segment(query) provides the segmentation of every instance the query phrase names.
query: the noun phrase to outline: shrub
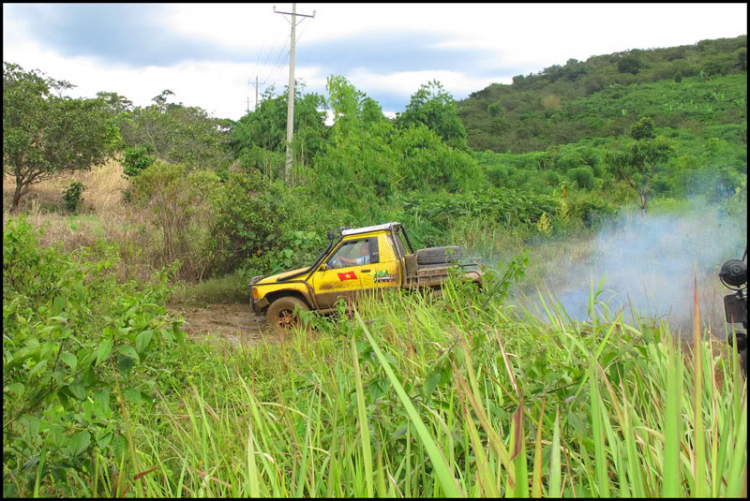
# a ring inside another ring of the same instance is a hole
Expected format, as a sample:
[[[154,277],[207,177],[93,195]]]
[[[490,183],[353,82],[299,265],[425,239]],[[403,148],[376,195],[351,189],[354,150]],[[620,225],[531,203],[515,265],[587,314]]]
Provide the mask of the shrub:
[[[122,466],[125,462],[127,423],[116,404],[118,396],[127,400],[129,408],[136,411],[151,404],[154,384],[144,383],[155,377],[152,367],[158,367],[159,380],[165,394],[173,373],[182,370],[179,345],[183,342],[179,324],[168,317],[162,305],[169,291],[166,273],[150,284],[116,283],[109,270],[111,259],[90,261],[55,249],[38,247],[36,231],[24,219],[10,220],[3,228],[3,446],[3,466],[5,474],[14,480],[4,482],[3,494],[28,498],[32,492],[58,493],[62,496],[76,497],[75,488],[64,480],[72,476],[87,485],[96,484],[94,462],[106,461]],[[54,484],[38,491],[41,478]]]
[[[560,184],[561,177],[557,172],[553,171],[546,171],[543,176],[544,182],[549,186],[555,187]]]
[[[266,270],[270,269],[271,254],[279,248],[281,232],[280,226],[286,220],[285,193],[283,184],[279,182],[271,183],[265,181],[259,171],[252,171],[246,174],[230,173],[219,195],[214,202],[215,218],[210,227],[211,245],[211,252],[215,257],[215,272],[226,273],[234,270],[245,261],[252,259],[252,266]]]
[[[561,97],[553,94],[554,95],[548,95],[542,98],[542,105],[545,110],[552,110],[560,108],[561,104]]]
[[[82,201],[82,193],[86,188],[84,184],[80,182],[74,181],[63,191],[63,199],[65,203],[66,208],[71,212],[76,212],[79,205]]]
[[[276,179],[281,179],[283,175],[285,163],[285,154],[281,152],[267,150],[256,146],[242,148],[238,158],[240,168],[245,172],[249,172],[253,170],[258,170],[271,180]]]
[[[590,190],[594,188],[594,179],[593,170],[588,166],[582,166],[569,170],[567,173],[568,178],[576,183],[579,188]]]
[[[614,206],[597,195],[593,194],[581,194],[571,197],[570,204],[570,214],[572,218],[583,222],[584,226],[588,228],[597,228],[604,222],[618,213],[618,209]]]
[[[552,232],[552,225],[549,217],[548,217],[546,212],[543,212],[542,215],[536,225],[538,231],[543,234],[548,235]]]
[[[507,167],[500,165],[496,166],[492,166],[487,169],[486,174],[489,181],[496,187],[503,187],[507,185],[509,178],[509,170]]]
[[[137,148],[128,148],[124,150],[124,157],[123,164],[125,176],[131,178],[136,177],[139,173],[153,164],[156,160],[156,158],[147,154],[152,152],[152,148],[149,145]]]
[[[213,256],[209,251],[209,229],[212,219],[214,206],[213,201],[217,195],[220,181],[216,173],[206,170],[197,170],[187,176],[185,165],[156,161],[134,178],[134,200],[144,209],[150,222],[161,230],[163,241],[161,247],[157,252],[157,265],[162,266],[173,263],[177,259],[181,260],[180,276],[184,278],[198,279],[202,278],[211,264]]]
[[[419,124],[400,131],[394,143],[394,149],[398,160],[395,167],[399,169],[399,175],[404,178],[404,187],[408,189],[418,189],[427,185],[439,189],[444,188],[453,192],[461,190],[481,177],[481,172],[475,159],[467,153],[457,148],[452,148],[442,141],[438,135],[424,125]]]

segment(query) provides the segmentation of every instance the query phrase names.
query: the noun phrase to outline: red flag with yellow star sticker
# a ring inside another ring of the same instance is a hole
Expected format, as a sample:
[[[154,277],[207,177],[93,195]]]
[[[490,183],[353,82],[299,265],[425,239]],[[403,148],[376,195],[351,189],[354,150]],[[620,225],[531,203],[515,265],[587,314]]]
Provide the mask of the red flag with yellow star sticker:
[[[341,273],[337,273],[338,277],[341,282],[348,280],[357,280],[356,272],[352,271],[348,271],[350,272]]]

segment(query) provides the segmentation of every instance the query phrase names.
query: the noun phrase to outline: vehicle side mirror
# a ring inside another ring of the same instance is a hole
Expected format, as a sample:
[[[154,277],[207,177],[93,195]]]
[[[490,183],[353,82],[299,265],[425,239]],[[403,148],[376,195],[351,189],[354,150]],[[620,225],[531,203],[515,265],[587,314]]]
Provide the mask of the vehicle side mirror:
[[[326,264],[324,262],[323,265],[322,263],[318,269],[318,271],[326,271],[328,268]]]

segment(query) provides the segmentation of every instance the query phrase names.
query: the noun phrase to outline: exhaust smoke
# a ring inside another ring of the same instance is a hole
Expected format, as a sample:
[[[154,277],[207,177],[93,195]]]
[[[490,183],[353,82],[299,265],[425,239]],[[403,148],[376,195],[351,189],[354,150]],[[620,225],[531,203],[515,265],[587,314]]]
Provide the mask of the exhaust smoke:
[[[694,203],[690,210],[684,212],[641,216],[640,211],[627,212],[608,224],[592,239],[584,243],[584,249],[575,260],[571,253],[559,255],[544,267],[556,270],[551,280],[544,279],[543,294],[546,288],[555,295],[573,320],[584,321],[588,318],[587,307],[592,279],[594,291],[604,276],[603,292],[598,299],[608,305],[610,312],[622,311],[626,320],[633,321],[633,315],[668,322],[673,329],[688,331],[692,321],[693,281],[697,269],[701,318],[719,337],[724,337],[723,297],[726,293],[717,276],[724,261],[741,256],[747,244],[746,208],[742,208],[743,214],[731,216],[721,207]],[[532,298],[525,283],[527,298],[517,300],[535,314],[542,311]],[[532,256],[544,254],[541,247],[563,243],[544,243],[539,248],[531,249]]]

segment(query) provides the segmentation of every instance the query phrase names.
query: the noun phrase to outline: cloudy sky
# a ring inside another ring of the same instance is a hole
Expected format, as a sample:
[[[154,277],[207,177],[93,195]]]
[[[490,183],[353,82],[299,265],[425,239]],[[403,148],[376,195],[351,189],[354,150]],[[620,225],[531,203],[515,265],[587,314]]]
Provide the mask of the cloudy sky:
[[[420,85],[436,78],[458,100],[493,83],[510,83],[514,75],[535,73],[553,64],[636,48],[644,49],[692,44],[704,39],[735,37],[747,33],[747,3],[738,4],[466,4],[305,4],[297,4],[298,14],[315,14],[315,18],[297,18],[295,78],[305,83],[307,91],[325,94],[326,77],[340,74],[379,103],[388,114],[402,111]],[[237,119],[254,106],[256,76],[261,93],[272,86],[279,92],[289,83],[290,16],[274,13],[274,4],[7,4],[3,4],[3,61],[18,63],[26,70],[39,69],[54,78],[67,80],[78,86],[68,95],[92,97],[99,91],[116,92],[143,106],[164,89],[175,91],[174,101],[203,108],[218,117]],[[292,3],[278,3],[275,10],[291,12]]]

